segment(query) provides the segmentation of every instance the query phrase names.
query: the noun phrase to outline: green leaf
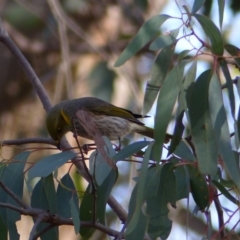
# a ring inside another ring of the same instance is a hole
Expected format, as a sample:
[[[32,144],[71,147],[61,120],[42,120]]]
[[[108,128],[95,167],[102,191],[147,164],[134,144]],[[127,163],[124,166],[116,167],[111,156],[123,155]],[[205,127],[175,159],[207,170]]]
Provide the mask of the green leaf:
[[[118,161],[118,160],[122,160],[128,157],[133,155],[133,154],[138,152],[142,149],[144,148],[152,142],[149,141],[137,141],[139,142],[135,142],[127,146],[122,149],[117,153],[113,156],[113,160]]]
[[[79,210],[78,203],[76,206],[76,202],[74,198],[72,197],[69,201],[70,206],[71,210],[71,215],[73,220],[75,233],[78,234],[80,229],[80,223],[79,214]]]
[[[151,108],[155,100],[164,80],[170,68],[173,55],[175,49],[171,46],[166,46],[168,47],[163,48],[156,58],[151,71],[151,80],[147,83],[146,90],[144,98],[143,114],[146,114]]]
[[[177,146],[178,146],[182,139],[182,137],[185,127],[183,124],[184,108],[183,103],[182,105],[180,99],[178,104],[176,116],[174,130],[173,137],[170,143],[170,145],[168,151],[168,156],[172,153],[173,153]]]
[[[41,209],[48,211],[52,214],[57,214],[57,208],[56,195],[52,174],[47,177],[43,178],[40,179],[34,188],[33,191],[31,198],[31,207]],[[54,227],[56,228],[52,228],[46,232],[42,235],[41,236],[41,240],[50,240],[48,239],[54,240],[58,240],[59,238],[58,227]],[[41,222],[37,227],[37,231],[39,232],[48,226],[49,226],[49,223]]]
[[[148,168],[149,160],[151,152],[152,146],[153,146],[153,142],[151,143],[150,143],[145,153],[143,161],[141,168],[140,174],[137,186],[137,199],[136,201],[134,213],[131,219],[128,223],[126,234],[129,234],[135,230],[137,226],[138,220],[140,218],[142,206],[144,202],[144,199],[145,195],[144,195],[146,187],[147,181],[146,183]]]
[[[188,170],[186,166],[178,166],[177,168],[176,166],[174,173],[176,180],[176,201],[180,200],[184,198],[188,198],[189,197],[190,187],[189,177]]]
[[[76,156],[77,153],[76,153],[72,151],[65,151],[63,152],[62,152],[45,157],[39,160],[29,171],[28,176],[28,180],[30,180],[36,177],[45,177],[52,173],[55,170],[60,167],[64,164],[69,160]]]
[[[101,186],[96,186],[96,192],[94,193],[92,186],[89,184],[84,194],[80,207],[80,220],[83,221],[93,221],[95,215],[95,217],[96,221],[104,225],[105,225],[105,219],[106,205],[111,192],[114,185],[116,181],[117,175],[116,171],[112,169],[110,173],[104,181]],[[80,235],[86,239],[90,239],[90,237],[94,230],[93,228],[81,227],[80,228]]]
[[[111,172],[112,168],[106,161],[104,157],[102,157],[101,153],[96,151],[92,153],[90,157],[90,172],[94,178],[97,184],[100,186]],[[103,135],[104,142],[105,140],[105,145],[104,147],[106,152],[109,157],[113,159],[113,156],[116,155],[116,151],[113,148],[112,144],[108,138],[104,136]]]
[[[184,160],[190,161],[193,162],[191,161],[196,161],[196,159],[193,153],[190,149],[188,145],[182,140],[177,147],[174,152],[174,154]]]
[[[199,172],[197,168],[190,166],[192,165],[187,165],[190,177],[190,183],[191,191],[193,198],[199,209],[203,211],[210,203],[209,196],[209,192],[205,177]]]
[[[195,83],[197,68],[197,63],[198,62],[194,61],[187,71],[185,75],[185,77],[183,85],[180,89],[180,95],[179,97],[182,105],[183,103],[184,107],[184,111],[185,111],[188,122],[190,122],[190,120],[188,110],[186,98],[187,91],[190,86],[191,86],[194,81]]]
[[[187,105],[188,103],[190,121],[192,138],[195,148],[199,166],[200,170],[203,174],[215,175],[217,171],[217,165],[218,149],[217,144],[214,133],[212,122],[210,116],[209,110],[208,95],[209,84],[211,77],[211,70],[207,70],[198,77],[197,81],[193,83],[188,89],[186,97],[187,97]]]
[[[224,46],[228,53],[232,56],[233,56],[233,59],[236,63],[239,69],[240,67],[240,49],[237,47],[233,45],[229,44],[225,44],[225,46]]]
[[[168,217],[168,213],[169,211],[167,205],[169,202],[175,204],[176,198],[176,181],[174,173],[174,169],[175,161],[168,163],[164,164],[160,167],[161,169],[159,176],[159,183],[156,195],[147,197],[146,201],[147,207],[146,211],[148,218],[148,233],[151,239],[155,239],[159,237],[166,240],[170,233],[172,226],[172,221]],[[148,190],[151,191],[151,189]]]
[[[172,141],[171,140],[170,146],[168,152],[168,156],[172,153],[173,153],[176,148],[180,142],[182,138],[183,133],[185,128],[182,121],[183,121],[184,112],[187,111],[187,105],[185,96],[186,94],[186,86],[185,86],[182,78],[179,78],[178,80],[179,90],[180,88],[180,93],[178,98],[178,102],[177,111],[175,115],[175,123]],[[178,67],[179,65],[179,75],[182,76],[183,76],[183,71],[185,66],[187,62],[183,61],[184,62],[179,62]]]
[[[69,200],[74,201],[75,206],[78,206],[78,196],[77,196],[75,187],[70,175],[67,172],[67,174],[63,176],[63,178],[59,181],[61,181],[61,185],[59,182],[57,189],[57,209],[58,215],[65,218],[69,218],[72,217],[71,210],[71,208],[69,204]]]
[[[24,174],[23,172],[27,159],[32,152],[30,151],[24,151],[14,156],[9,162],[7,166],[3,167],[1,167],[1,181],[17,196],[21,199],[22,199],[23,195],[23,190]],[[17,230],[16,223],[18,221],[22,218],[21,217],[20,213],[11,209],[4,208],[0,208],[0,211],[2,219],[4,219],[5,223],[7,226],[9,233],[10,240],[11,239],[19,239],[19,235]],[[0,202],[10,204],[19,207],[21,207],[18,203],[1,188],[0,189]]]
[[[160,27],[166,20],[170,18],[170,16],[166,15],[158,15],[153,17],[146,21],[132,40],[124,50],[119,57],[114,66],[117,67],[121,66],[123,64],[129,59],[133,56],[150,41],[159,33]]]
[[[177,29],[170,31],[171,32],[167,35],[162,35],[156,38],[151,44],[149,48],[150,50],[155,51],[163,48],[170,45],[175,44],[176,44],[176,38],[179,32],[180,28],[177,28]]]
[[[145,215],[143,214],[142,210],[140,210],[139,217],[134,219],[134,224],[136,227],[130,232],[126,231],[125,236],[126,236],[126,240],[139,239],[143,239],[147,225],[147,219]],[[136,184],[131,194],[128,210],[127,225],[128,227],[128,223],[132,221],[131,220],[134,215],[137,204],[137,191],[138,185]]]
[[[165,136],[167,128],[168,125],[171,119],[173,109],[179,92],[179,88],[178,81],[183,78],[183,74],[184,66],[183,64],[179,66],[177,64],[167,75],[165,80],[164,81],[161,91],[158,97],[156,112],[155,118],[154,133],[155,143],[153,147],[153,157],[154,159],[159,161],[161,157],[162,153],[162,147],[165,140]]]
[[[198,14],[193,14],[193,15],[198,21],[202,27],[205,33],[210,40],[211,44],[211,52],[219,56],[222,56],[224,51],[223,44],[223,39],[221,33],[214,23],[208,18],[205,16]]]
[[[229,193],[229,191],[219,182],[214,180],[212,181],[213,183],[224,196],[234,204],[238,206],[240,205],[240,204],[239,200],[238,200]]]
[[[218,4],[219,14],[219,25],[221,29],[222,27],[223,18],[224,14],[225,0],[218,0]]]
[[[226,61],[225,60],[221,60],[219,64],[226,80],[226,86],[228,91],[228,95],[231,109],[232,118],[235,119],[235,99],[233,87],[233,84],[229,69]]]
[[[192,10],[191,13],[193,14],[197,12],[204,4],[206,0],[195,0],[193,4]]]
[[[236,162],[236,159],[230,143],[230,134],[227,121],[227,118],[223,103],[222,92],[220,83],[216,74],[215,73],[212,77],[209,88],[209,102],[211,117],[213,123],[215,135],[218,143],[219,152],[223,160],[226,169],[228,173],[230,178],[234,181],[238,188],[240,188],[240,177],[239,168]]]
[[[3,240],[7,240],[8,238],[8,230],[7,228],[6,219],[3,219],[0,214],[0,239]]]

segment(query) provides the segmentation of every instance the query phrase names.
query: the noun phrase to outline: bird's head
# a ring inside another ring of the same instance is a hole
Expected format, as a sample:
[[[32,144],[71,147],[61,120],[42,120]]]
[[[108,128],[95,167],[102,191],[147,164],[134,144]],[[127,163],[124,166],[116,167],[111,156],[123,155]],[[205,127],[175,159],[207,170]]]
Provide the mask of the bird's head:
[[[71,120],[65,112],[62,107],[57,105],[54,107],[48,112],[46,120],[46,124],[48,132],[54,141],[56,141],[58,147],[59,147],[60,141],[63,136],[68,132],[70,131]]]

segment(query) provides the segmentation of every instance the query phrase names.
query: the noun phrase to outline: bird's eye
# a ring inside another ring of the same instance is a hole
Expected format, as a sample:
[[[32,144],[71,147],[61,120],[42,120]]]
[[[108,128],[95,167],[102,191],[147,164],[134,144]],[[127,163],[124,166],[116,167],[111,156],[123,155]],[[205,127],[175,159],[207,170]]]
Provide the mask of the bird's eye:
[[[58,134],[59,133],[63,132],[62,131],[60,127],[58,128],[57,129]]]

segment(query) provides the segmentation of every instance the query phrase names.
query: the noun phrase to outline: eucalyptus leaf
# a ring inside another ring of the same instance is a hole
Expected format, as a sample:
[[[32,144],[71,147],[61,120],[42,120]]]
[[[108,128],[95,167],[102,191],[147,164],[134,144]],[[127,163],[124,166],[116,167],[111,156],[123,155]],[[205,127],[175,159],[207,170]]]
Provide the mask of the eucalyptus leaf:
[[[69,160],[75,157],[77,153],[76,153],[72,151],[66,151],[51,155],[50,155],[39,160],[29,171],[28,176],[28,180],[30,180],[36,177],[45,177],[52,173],[55,170],[60,167],[64,164]]]
[[[218,143],[219,152],[224,163],[227,172],[228,172],[229,176],[234,182],[239,189],[240,187],[240,175],[239,168],[237,164],[235,155],[232,148],[230,141],[230,134],[228,126],[226,113],[224,107],[221,87],[217,76],[215,73],[212,77],[209,88],[209,102],[211,117],[213,124],[214,128],[214,132]]]
[[[133,215],[129,221],[128,224],[126,232],[127,236],[128,235],[136,230],[138,222],[138,220],[140,217],[142,209],[142,206],[144,202],[145,196],[144,194],[145,192],[147,181],[147,176],[149,160],[153,143],[151,143],[148,147],[145,153],[145,154],[141,168],[140,174],[137,186],[136,195],[136,200],[135,207]],[[135,197],[134,195],[131,197]]]
[[[218,146],[215,137],[213,126],[210,115],[211,110],[209,110],[209,101],[208,97],[209,83],[211,79],[211,70],[207,70],[198,77],[197,81],[191,84],[187,91],[186,97],[189,110],[190,123],[192,138],[195,148],[198,161],[199,168],[202,173],[205,174],[215,175],[217,171]]]
[[[222,26],[224,15],[225,1],[226,0],[218,0],[218,4],[219,16],[219,23],[221,29],[222,27]]]
[[[210,40],[211,42],[211,52],[217,55],[222,56],[224,51],[223,44],[223,39],[221,33],[214,23],[208,18],[205,16],[198,14],[193,14],[193,15],[198,21],[202,27],[205,33]]]
[[[179,88],[178,81],[183,78],[183,73],[184,65],[180,65],[180,66],[177,65],[168,73],[163,83],[163,85],[160,94],[159,94],[157,103],[155,119],[154,130],[155,143],[153,147],[153,152],[152,152],[154,160],[155,160],[159,161],[161,157],[162,153],[162,147],[165,140],[165,136],[168,125],[171,119],[173,109],[177,99],[179,92]]]
[[[123,148],[117,153],[113,156],[113,160],[118,161],[118,160],[122,160],[133,155],[133,154],[138,152],[142,149],[149,145],[152,142],[148,141],[137,141],[139,142],[135,142]]]
[[[77,196],[75,187],[71,177],[68,172],[67,174],[66,174],[62,177],[60,181],[61,183],[58,184],[57,191],[57,211],[59,216],[63,217],[68,218],[72,217],[71,211],[70,200],[72,205],[74,201],[74,205],[77,206],[78,206],[78,196]]]
[[[114,67],[118,67],[125,63],[125,62],[133,56],[150,41],[158,34],[160,30],[160,26],[168,19],[171,17],[167,15],[156,15],[158,16],[154,16],[145,22],[138,32],[131,41],[121,54],[115,63]]]
[[[110,173],[104,181],[100,186],[94,186],[96,187],[96,191],[94,191],[91,182],[88,186],[84,194],[80,207],[80,220],[83,221],[93,221],[94,219],[98,222],[104,225],[105,225],[105,219],[106,205],[111,192],[114,185],[116,181],[117,175],[116,171],[113,168]],[[86,239],[89,239],[92,234],[94,230],[94,228],[84,227],[80,227],[80,235]]]
[[[24,174],[23,172],[27,159],[32,152],[30,151],[23,151],[16,155],[9,161],[7,166],[1,166],[1,180],[6,186],[8,188],[18,197],[19,197],[21,200],[23,196],[23,192]],[[16,239],[16,240],[20,237],[17,230],[16,223],[18,221],[22,218],[21,217],[20,213],[14,210],[7,208],[0,208],[0,214],[2,219],[4,219],[5,223],[7,226],[9,233],[10,240],[11,239]],[[14,199],[1,188],[0,189],[0,202],[7,204],[9,204],[14,206],[21,207]]]
[[[35,186],[31,197],[31,207],[41,209],[47,211],[48,211],[53,214],[57,214],[56,192],[55,191],[53,179],[52,175],[50,175],[44,178],[41,178]],[[59,238],[58,227],[55,227],[48,230],[48,231],[41,235],[41,240],[50,240],[48,239],[54,240],[58,240]],[[37,232],[39,232],[49,225],[49,223],[42,222],[37,225]]]
[[[157,56],[154,62],[153,66],[151,70],[151,77],[150,81],[148,81],[146,88],[144,99],[143,114],[145,114],[150,111],[151,108],[155,100],[164,80],[167,74],[170,69],[171,64],[174,51],[174,47],[170,46],[166,46],[168,47],[163,48],[159,54]]]
[[[73,220],[75,233],[78,234],[80,229],[80,225],[79,212],[79,208],[77,204],[76,206],[76,202],[74,198],[72,197],[69,201],[70,206],[71,214]]]
[[[197,12],[204,4],[206,0],[195,0],[193,4],[192,11],[191,12],[192,14]]]

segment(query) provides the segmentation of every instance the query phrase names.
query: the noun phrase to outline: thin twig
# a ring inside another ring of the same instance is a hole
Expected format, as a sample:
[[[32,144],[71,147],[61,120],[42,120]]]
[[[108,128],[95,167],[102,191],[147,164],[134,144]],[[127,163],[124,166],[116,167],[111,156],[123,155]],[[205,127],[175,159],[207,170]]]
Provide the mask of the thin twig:
[[[65,22],[62,17],[62,12],[59,10],[61,9],[58,0],[49,0],[47,1],[50,7],[58,25],[58,30],[60,39],[61,47],[62,64],[61,64],[63,68],[66,81],[67,88],[68,92],[68,98],[72,98],[73,96],[73,83],[71,69],[70,62],[71,64],[69,53],[69,44],[67,36],[67,31]]]
[[[214,188],[214,203],[217,211],[218,219],[219,230],[221,239],[224,239],[225,235],[225,229],[221,227],[224,226],[224,219],[222,207],[218,197],[217,189]]]
[[[75,23],[75,21],[68,16],[63,10],[61,6],[58,1],[51,0],[52,4],[54,1],[54,7],[55,11],[57,11],[58,18],[61,22],[61,23],[65,25],[71,30],[86,43],[91,47],[94,52],[98,53],[101,57],[103,59],[106,61],[108,60],[108,56],[107,53],[106,53],[94,44],[90,36],[84,32],[79,25]]]
[[[29,80],[33,86],[35,91],[36,91],[43,105],[44,109],[48,112],[51,108],[51,104],[47,94],[44,88],[36,74],[30,64],[25,57],[12,40],[5,29],[1,17],[0,20],[0,41],[4,43],[9,50],[11,51],[24,71]]]

